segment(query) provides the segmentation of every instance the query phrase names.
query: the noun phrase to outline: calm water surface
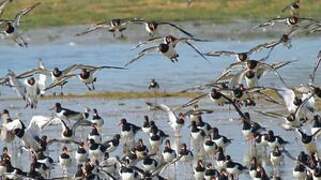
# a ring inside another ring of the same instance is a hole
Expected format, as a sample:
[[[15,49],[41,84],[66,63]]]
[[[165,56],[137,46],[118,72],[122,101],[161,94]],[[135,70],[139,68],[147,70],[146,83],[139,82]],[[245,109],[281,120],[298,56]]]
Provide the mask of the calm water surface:
[[[163,57],[156,55],[147,56],[136,63],[129,66],[128,70],[124,71],[118,70],[108,70],[97,73],[98,81],[96,86],[98,91],[144,91],[151,77],[158,80],[162,88],[168,91],[176,91],[213,80],[220,72],[232,62],[234,58],[210,58],[210,63],[203,60],[187,46],[182,45],[177,48],[180,55],[180,63],[172,64]],[[19,73],[32,68],[37,64],[37,58],[41,57],[48,68],[52,68],[57,66],[62,68],[75,63],[98,65],[123,65],[139,52],[128,50],[135,45],[121,43],[117,44],[89,45],[82,44],[71,46],[66,42],[65,44],[43,45],[36,45],[26,49],[7,46],[0,47],[1,56],[0,61],[0,74],[4,76],[9,68]],[[27,124],[33,115],[50,115],[49,108],[57,101],[61,102],[65,107],[81,110],[86,106],[98,109],[105,121],[103,134],[105,138],[119,132],[120,128],[117,125],[120,118],[126,117],[129,121],[142,126],[144,114],[150,115],[165,132],[172,133],[167,122],[167,114],[160,112],[150,112],[145,105],[145,101],[153,101],[152,99],[122,100],[115,101],[94,99],[83,99],[79,100],[73,99],[62,99],[58,100],[47,100],[41,101],[38,110],[23,110],[23,101],[9,100],[1,100],[0,109],[8,108],[14,114],[19,113],[22,120]],[[307,82],[307,76],[312,70],[318,52],[321,46],[320,39],[298,39],[293,42],[293,46],[290,50],[282,47],[275,50],[268,62],[275,62],[287,60],[300,60],[280,71],[288,83],[292,86]],[[222,135],[233,138],[233,142],[227,149],[227,153],[231,155],[232,159],[239,162],[245,162],[248,146],[241,133],[241,123],[236,119],[238,115],[233,111],[229,112],[227,107],[217,107],[205,99],[201,104],[205,108],[214,109],[216,113],[204,116],[204,120],[219,128]],[[293,132],[286,132],[279,127],[280,121],[259,116],[251,112],[252,119],[256,120],[291,142],[286,148],[295,155],[303,149]],[[203,43],[198,45],[203,51],[214,50],[229,50],[244,51],[256,45],[271,40],[265,39],[242,42],[234,41]],[[176,168],[177,179],[190,179],[191,171],[190,166],[185,166],[178,164]],[[77,80],[72,80],[65,88],[66,92],[85,92],[88,90]],[[291,179],[292,175],[293,162],[286,158],[286,162],[281,168],[282,176],[286,179]],[[189,100],[184,98],[170,98],[157,101],[172,106],[181,104]],[[30,161],[28,156],[15,157],[14,164],[26,170],[30,168],[21,162]],[[60,132],[60,126],[47,128],[43,133],[53,138]],[[189,143],[189,131],[186,126],[182,133],[182,137],[179,141]],[[61,149],[61,145],[54,145],[50,147],[55,160]],[[1,87],[2,97],[12,96],[16,95],[9,89]],[[281,109],[277,106],[266,105],[258,105],[257,109]],[[268,85],[274,82],[275,78],[269,75],[264,83]],[[78,137],[86,137],[89,130],[84,127],[84,133],[77,133]],[[58,166],[54,171],[53,175],[59,175],[61,170]],[[141,132],[139,136],[147,140],[147,136]],[[240,179],[249,179],[249,175],[242,175]],[[257,54],[256,59],[265,55]],[[17,150],[11,149],[18,156]],[[318,72],[317,83],[320,79]],[[112,153],[119,155],[119,151]],[[228,119],[235,118],[234,122]],[[174,170],[169,168],[169,172]],[[70,148],[75,149],[72,145]]]

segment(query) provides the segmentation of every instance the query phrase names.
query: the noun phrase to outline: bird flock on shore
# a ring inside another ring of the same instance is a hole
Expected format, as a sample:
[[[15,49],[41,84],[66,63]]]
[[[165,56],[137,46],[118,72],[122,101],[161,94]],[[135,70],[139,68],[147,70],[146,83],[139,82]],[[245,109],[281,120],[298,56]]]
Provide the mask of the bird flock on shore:
[[[57,102],[50,108],[51,116],[43,115],[34,115],[30,121],[13,116],[10,109],[3,109],[0,114],[2,122],[1,133],[2,152],[0,162],[0,179],[120,179],[124,180],[153,179],[173,179],[168,169],[181,165],[192,169],[191,177],[176,177],[177,179],[218,180],[238,179],[241,174],[248,174],[247,178],[257,180],[280,179],[321,180],[321,162],[318,148],[321,131],[321,117],[318,113],[317,101],[321,96],[321,89],[315,82],[321,58],[321,51],[316,53],[316,61],[315,66],[307,77],[307,83],[295,88],[289,86],[278,71],[296,61],[267,62],[274,49],[281,45],[291,48],[291,42],[296,33],[313,33],[321,31],[321,21],[299,15],[301,1],[294,1],[280,11],[288,16],[273,18],[250,29],[257,31],[275,26],[284,26],[286,30],[277,40],[260,44],[243,53],[226,50],[216,50],[205,53],[192,43],[209,42],[195,36],[174,23],[162,21],[150,21],[139,18],[121,18],[97,23],[75,34],[75,38],[103,29],[112,33],[114,38],[122,38],[129,25],[144,25],[149,36],[148,40],[140,42],[133,49],[143,48],[135,57],[122,66],[104,65],[97,66],[81,64],[76,64],[63,68],[47,68],[41,60],[35,68],[19,73],[9,70],[7,74],[0,78],[0,85],[12,88],[25,103],[25,108],[36,109],[40,98],[56,88],[60,88],[60,94],[63,95],[63,87],[77,76],[90,92],[95,90],[96,74],[99,70],[110,69],[126,71],[131,65],[149,54],[158,53],[175,64],[180,58],[175,48],[177,44],[184,43],[190,47],[204,60],[209,61],[211,57],[231,56],[236,58],[214,81],[180,91],[184,92],[197,91],[199,95],[179,106],[173,107],[155,102],[146,102],[146,106],[153,110],[167,113],[169,130],[162,130],[155,121],[146,115],[141,126],[131,122],[124,117],[119,120],[120,132],[107,138],[103,136],[105,127],[109,125],[95,108],[86,107],[85,111],[73,110]],[[224,136],[214,122],[205,122],[204,114],[215,114],[215,109],[203,109],[199,103],[204,99],[208,99],[218,106],[232,106],[239,117],[232,120],[241,122],[244,140],[253,152],[249,163],[236,162],[229,154],[229,145],[234,142],[232,137]],[[292,144],[272,129],[265,127],[252,119],[250,112],[280,120],[283,130],[295,132],[305,150],[293,156],[287,149]],[[0,19],[0,26],[3,37],[12,40],[21,47],[29,46],[20,33],[20,19],[36,8],[41,8],[41,3],[36,3],[18,12],[13,19]],[[24,168],[15,167],[12,161],[12,142],[21,142],[20,153],[29,158],[31,162],[25,162]],[[285,108],[286,112],[281,113],[265,110],[258,110],[254,107],[259,103],[270,104]],[[283,177],[280,169],[286,159],[294,164],[293,177]],[[168,26],[182,33],[182,38],[159,32],[158,26]],[[275,85],[263,86],[262,78],[268,74],[275,78]],[[13,0],[5,0],[0,3],[0,16],[6,8]],[[266,51],[266,55],[257,60],[250,58],[255,52]],[[46,134],[46,130],[52,128],[61,133],[54,136]],[[178,143],[172,141],[186,136],[191,142]],[[159,84],[153,79],[148,89],[159,89]],[[53,144],[61,144],[61,149],[52,151]],[[61,168],[61,174],[52,175],[52,170]],[[89,134],[84,136],[83,129],[89,129]],[[247,113],[247,107],[254,110]],[[188,128],[187,132],[183,132],[182,128]],[[267,168],[273,168],[269,174]]]

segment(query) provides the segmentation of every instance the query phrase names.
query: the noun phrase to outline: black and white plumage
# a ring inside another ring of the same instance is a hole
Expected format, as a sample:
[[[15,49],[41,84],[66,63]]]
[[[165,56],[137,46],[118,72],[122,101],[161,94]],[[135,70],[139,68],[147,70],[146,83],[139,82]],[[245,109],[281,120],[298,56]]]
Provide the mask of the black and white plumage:
[[[218,128],[214,127],[212,130],[211,139],[212,137],[213,143],[214,141],[216,145],[223,148],[223,149],[229,145],[230,144],[231,144],[232,139],[230,139],[224,136],[219,134],[219,132]]]
[[[121,136],[124,138],[132,139],[135,138],[135,134],[142,129],[140,128],[142,127],[140,127],[128,122],[127,121],[124,117],[123,119],[121,119],[119,124],[121,127]]]
[[[72,164],[72,160],[70,155],[68,151],[68,148],[64,146],[62,150],[62,152],[59,156],[59,164],[63,170],[65,172],[63,173],[68,173],[68,170]]]
[[[171,127],[175,133],[175,136],[180,136],[180,131],[182,127],[183,127],[185,122],[184,119],[178,116],[177,115],[175,112],[177,110],[183,108],[179,106],[180,107],[171,108],[164,104],[156,104],[148,102],[146,102],[146,104],[154,109],[159,109],[163,111],[167,112],[168,116],[168,122]]]
[[[125,18],[121,19],[117,18],[118,19],[113,19],[109,21],[103,21],[92,25],[84,31],[76,34],[76,36],[81,36],[97,30],[104,29],[108,29],[106,30],[113,33],[113,37],[116,37],[116,32],[119,32],[120,34],[120,38],[124,38],[123,31],[125,31],[127,29],[127,25],[139,19],[135,18]]]
[[[193,175],[196,180],[203,180],[204,178],[206,168],[205,167],[202,160],[198,160],[196,165],[197,166],[193,167]]]
[[[243,52],[225,51],[211,51],[205,54],[207,56],[219,57],[222,56],[235,56],[237,61],[237,62],[241,62],[247,60],[249,60],[250,56],[254,53],[258,52],[264,49],[267,44],[268,43],[264,43],[256,46],[247,51]],[[263,59],[267,59],[269,57],[269,53],[268,55]]]
[[[190,37],[193,37],[193,35],[185,30],[181,28],[173,23],[169,22],[155,21],[153,21],[138,20],[134,22],[140,24],[145,24],[145,28],[149,35],[149,36],[154,37],[154,36],[159,34],[158,30],[159,28],[159,26],[167,25],[173,28],[174,28],[179,31]]]
[[[173,44],[168,44],[162,43],[158,45],[146,48],[139,52],[137,56],[133,59],[128,62],[124,65],[126,67],[131,64],[135,62],[140,59],[146,55],[155,53],[159,53],[164,56],[168,58],[172,63],[178,62],[178,58],[179,56],[174,47]]]
[[[20,119],[15,119],[8,123],[3,126],[9,131],[12,131],[23,143],[25,147],[34,151],[38,151],[42,149],[41,145],[38,139],[39,139],[40,131],[50,122],[34,119],[32,119],[27,128],[25,125]]]
[[[281,17],[273,18],[255,27],[256,28],[264,28],[273,26],[277,24],[284,24],[290,27],[291,28],[296,27],[296,28],[300,27],[304,27],[313,23],[315,23],[318,21],[311,18],[301,17],[295,15],[291,15],[293,16]]]
[[[105,65],[101,66],[96,66],[80,64],[76,64],[75,68],[74,66],[74,71],[75,71],[79,69],[81,70],[80,74],[78,76],[80,80],[83,84],[85,84],[89,91],[95,90],[95,85],[93,84],[97,81],[97,77],[95,77],[95,73],[98,71],[105,69],[119,69],[123,70],[126,68],[115,66],[109,66]],[[91,88],[90,86],[91,84]]]
[[[149,44],[153,43],[154,44],[166,43],[164,44],[170,45],[170,44],[175,48],[178,43],[185,44],[189,46],[198,54],[205,60],[208,61],[208,60],[199,49],[194,45],[193,45],[191,41],[199,41],[203,42],[206,40],[202,40],[189,37],[189,38],[184,37],[182,38],[178,38],[174,36],[170,35],[166,35],[168,36],[157,38],[153,38],[147,41],[139,43],[135,48],[137,48],[143,45]]]
[[[87,161],[88,159],[88,153],[84,146],[84,144],[82,141],[79,146],[78,147],[78,148],[75,153],[75,159],[78,164],[81,164]]]
[[[228,154],[226,157],[226,162],[225,167],[226,165],[226,171],[235,178],[238,179],[239,175],[245,170],[247,169],[247,168],[239,163],[232,161],[231,157]]]
[[[187,146],[184,142],[181,146],[181,147],[178,152],[178,156],[180,161],[184,162],[188,162],[192,161],[194,156],[192,152],[193,151],[191,151],[187,149]]]
[[[163,156],[164,161],[168,163],[172,161],[176,158],[177,155],[175,150],[173,148],[172,150],[171,144],[169,139],[168,139],[166,140],[165,141],[165,145],[164,149],[162,153],[162,158]]]
[[[302,129],[296,129],[300,136],[301,140],[301,142],[304,146],[307,151],[307,152],[312,153],[318,152],[317,147],[317,145],[315,141],[315,137],[321,130],[316,131],[314,134],[310,135],[309,135],[302,131]]]
[[[90,120],[92,124],[96,124],[97,128],[100,128],[98,129],[102,128],[103,124],[104,126],[104,120],[99,114],[97,110],[98,109],[93,109],[93,113],[94,113],[91,120]]]
[[[300,8],[300,0],[296,0],[292,2],[285,6],[281,11],[282,12],[291,11],[289,12],[293,15],[299,14],[297,13]]]
[[[69,120],[80,121],[84,121],[89,117],[89,113],[90,109],[88,108],[87,107],[85,112],[79,112],[75,111],[62,107],[63,106],[59,103],[55,103],[55,105],[50,109],[55,111],[56,117],[57,117],[63,120]]]
[[[5,24],[5,28],[0,31],[0,33],[6,37],[11,39],[17,44],[22,47],[26,47],[29,45],[21,35],[21,32],[19,32],[20,26],[20,21],[22,17],[30,13],[33,9],[41,4],[42,3],[38,2],[18,12],[13,20],[6,20],[2,23]]]

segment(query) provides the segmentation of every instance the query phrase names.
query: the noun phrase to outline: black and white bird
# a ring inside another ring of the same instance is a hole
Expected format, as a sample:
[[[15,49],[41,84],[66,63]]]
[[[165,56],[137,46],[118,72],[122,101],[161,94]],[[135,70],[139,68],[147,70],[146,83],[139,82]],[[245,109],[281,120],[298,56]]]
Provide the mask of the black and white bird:
[[[1,22],[5,25],[4,29],[1,29],[0,33],[6,37],[6,38],[11,39],[17,44],[22,47],[27,47],[28,45],[28,44],[22,36],[20,31],[19,33],[20,25],[20,21],[22,17],[30,13],[33,9],[41,4],[42,3],[38,2],[29,7],[25,8],[18,12],[13,20],[6,20],[3,22]]]
[[[145,24],[145,28],[149,35],[150,36],[152,37],[160,35],[159,34],[159,30],[158,32],[159,26],[163,26],[167,25],[168,26],[176,29],[177,30],[190,37],[193,37],[193,35],[185,30],[181,28],[173,23],[169,22],[158,21],[152,21],[138,20],[134,22],[138,24]]]
[[[72,160],[67,147],[64,146],[62,150],[62,152],[59,156],[59,163],[63,171],[64,176],[65,175],[68,174],[69,169],[72,164]]]
[[[173,130],[175,134],[175,136],[180,136],[180,132],[185,123],[184,119],[181,118],[177,116],[178,115],[174,112],[182,107],[178,106],[180,107],[171,108],[164,104],[156,104],[148,102],[146,102],[146,104],[154,109],[159,109],[163,111],[167,112],[168,116],[168,122],[171,127]]]
[[[81,71],[78,77],[79,77],[80,81],[84,84],[85,84],[89,91],[95,90],[95,85],[94,85],[97,80],[97,77],[95,77],[95,73],[101,70],[106,69],[119,69],[123,70],[126,68],[115,66],[106,66],[108,65],[100,66],[96,66],[80,64],[77,64],[75,68],[75,70],[80,69]]]
[[[60,118],[61,120],[65,120],[84,121],[88,119],[90,110],[89,108],[85,108],[85,112],[79,112],[62,107],[63,106],[59,103],[55,103],[55,105],[49,110],[54,110],[56,117]]]
[[[212,130],[212,134],[211,135],[213,142],[215,142],[216,145],[223,148],[223,149],[227,147],[230,143],[231,144],[232,139],[230,139],[224,136],[219,134],[219,132],[218,128],[214,127]]]
[[[88,159],[88,154],[87,150],[86,150],[83,142],[81,142],[79,146],[78,147],[78,148],[75,153],[75,159],[77,163],[77,164],[81,164],[87,161]]]
[[[9,122],[6,124],[4,124],[4,127],[9,131],[13,132],[23,143],[23,144],[27,149],[32,150],[37,152],[38,151],[42,149],[42,147],[39,141],[40,138],[39,138],[41,130],[50,122],[46,121],[45,121],[33,119],[29,123],[28,127],[26,127],[22,120],[18,119],[16,119]]]
[[[180,160],[180,161],[184,162],[188,162],[192,161],[194,156],[192,152],[193,151],[191,151],[187,149],[187,146],[184,142],[181,146],[181,147],[178,152],[178,157]]]
[[[204,178],[206,169],[204,165],[202,160],[198,160],[196,165],[193,169],[193,175],[196,180],[203,180]]]
[[[318,152],[317,145],[315,141],[315,137],[321,130],[321,129],[315,132],[314,134],[310,135],[309,135],[302,131],[302,129],[298,129],[300,128],[296,129],[296,130],[299,134],[301,139],[301,141],[305,148],[307,152],[312,153]]]
[[[137,132],[141,130],[141,127],[140,127],[128,122],[127,121],[124,117],[123,119],[121,119],[119,124],[121,127],[121,137],[125,139],[131,140],[135,139],[135,136]]]
[[[128,62],[124,65],[126,67],[131,64],[142,58],[142,57],[146,55],[155,53],[159,53],[167,58],[173,63],[178,62],[178,58],[179,56],[175,49],[175,47],[171,44],[160,43],[159,45],[146,48],[139,52],[137,56],[133,59]]]
[[[97,110],[98,109],[93,109],[93,115],[91,120],[90,120],[92,124],[96,124],[97,128],[100,129],[102,128],[104,124],[104,120],[99,114]]]
[[[224,56],[235,56],[237,62],[241,62],[247,60],[249,60],[250,56],[254,53],[258,52],[264,49],[267,44],[268,43],[263,43],[265,44],[260,44],[254,47],[249,50],[244,52],[226,51],[211,51],[205,54],[207,56],[219,57]],[[262,59],[267,59],[269,56],[269,54],[264,58]]]
[[[149,39],[148,41],[142,42],[136,45],[135,48],[137,48],[143,45],[150,44],[157,44],[164,43],[168,45],[171,44],[175,48],[178,43],[183,43],[189,46],[198,54],[205,60],[208,61],[208,60],[199,49],[194,45],[193,45],[191,41],[205,42],[204,41],[206,40],[202,40],[190,37],[185,37],[179,38],[172,35],[168,35],[164,37],[162,37]]]
[[[127,18],[119,19],[121,18],[118,18],[114,19],[109,20],[111,21],[105,20],[103,21],[92,25],[84,31],[76,34],[76,36],[81,36],[97,30],[104,29],[105,29],[113,34],[114,39],[116,36],[116,32],[119,32],[120,34],[120,38],[124,38],[123,31],[125,31],[127,29],[127,25],[138,20],[137,18]]]
[[[231,176],[232,174],[233,179],[238,179],[239,175],[245,170],[247,169],[247,168],[239,163],[232,161],[231,157],[228,155],[226,155],[226,163],[225,161],[226,170]]]
[[[172,150],[171,144],[169,139],[166,139],[165,142],[164,151],[163,149],[162,156],[163,158],[166,163],[172,162],[176,157],[177,155],[175,150],[173,148]]]

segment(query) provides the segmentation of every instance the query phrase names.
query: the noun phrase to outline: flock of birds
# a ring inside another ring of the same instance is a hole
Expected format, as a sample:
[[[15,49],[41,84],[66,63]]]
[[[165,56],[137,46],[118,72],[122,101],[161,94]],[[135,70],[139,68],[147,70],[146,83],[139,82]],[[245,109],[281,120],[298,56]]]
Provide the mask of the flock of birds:
[[[47,91],[56,87],[60,87],[62,95],[64,86],[74,77],[78,77],[89,90],[95,90],[96,72],[103,69],[111,69],[126,70],[130,64],[135,62],[150,53],[157,52],[166,57],[173,63],[178,62],[179,56],[175,49],[176,45],[181,42],[190,46],[206,61],[209,57],[236,56],[236,61],[226,68],[215,81],[187,89],[181,92],[194,91],[202,91],[200,95],[177,107],[168,107],[167,105],[149,102],[145,102],[150,109],[163,111],[168,114],[168,122],[173,134],[167,134],[157,126],[156,122],[145,116],[143,125],[139,126],[129,122],[124,117],[119,121],[120,133],[114,135],[107,139],[102,137],[104,126],[109,126],[99,114],[97,109],[86,108],[84,112],[68,109],[60,103],[55,103],[51,110],[54,114],[50,116],[39,115],[33,116],[28,126],[26,121],[11,115],[9,110],[5,109],[0,113],[2,121],[1,134],[1,139],[6,146],[17,140],[22,143],[23,154],[27,153],[31,159],[30,170],[14,167],[8,146],[3,147],[0,164],[0,177],[6,179],[121,179],[125,180],[144,179],[168,179],[165,172],[170,167],[180,164],[192,165],[194,179],[201,180],[213,180],[238,179],[242,173],[249,173],[249,177],[255,180],[282,179],[317,180],[321,179],[321,162],[318,150],[318,138],[321,134],[321,117],[317,112],[316,99],[321,98],[321,89],[315,82],[316,73],[321,61],[321,50],[317,56],[317,63],[309,78],[309,83],[294,89],[289,87],[277,70],[295,61],[287,61],[271,64],[267,62],[273,49],[280,45],[284,45],[291,49],[291,40],[296,33],[305,32],[313,33],[321,30],[321,22],[314,19],[299,16],[300,1],[295,1],[284,8],[282,12],[290,12],[289,16],[274,18],[255,27],[256,30],[284,24],[288,29],[278,40],[261,44],[245,52],[221,51],[213,51],[204,53],[191,43],[206,41],[198,38],[175,24],[168,22],[147,21],[139,18],[127,19],[115,19],[95,24],[84,31],[75,35],[81,36],[99,29],[106,29],[114,34],[114,38],[119,31],[121,38],[128,24],[144,24],[150,37],[147,41],[139,43],[134,49],[150,45],[139,52],[137,56],[123,66],[96,66],[77,64],[61,69],[57,67],[50,69],[46,68],[40,59],[38,66],[31,70],[18,74],[11,70],[0,79],[0,84],[12,88],[26,103],[26,108],[37,108],[39,97],[46,95]],[[203,114],[213,114],[213,110],[200,108],[199,103],[202,98],[208,98],[219,106],[232,105],[238,114],[243,125],[242,132],[246,141],[254,152],[249,164],[242,164],[235,161],[229,154],[228,146],[232,143],[232,139],[221,134],[218,128],[203,120]],[[251,119],[250,112],[245,112],[244,107],[253,106],[262,103],[272,103],[287,109],[286,113],[280,114],[273,112],[253,110],[256,113],[282,120],[282,126],[286,131],[296,131],[305,150],[295,157],[288,152],[287,147],[289,142],[275,133],[272,129],[268,129]],[[20,22],[21,17],[29,13],[41,3],[37,3],[18,12],[13,20],[0,19],[0,25],[5,25],[0,33],[13,40],[20,46],[24,47],[28,45],[19,32]],[[293,171],[293,177],[282,177],[280,170],[285,155],[295,163]],[[175,37],[171,35],[162,36],[158,31],[158,26],[170,26],[185,35],[185,37]],[[271,74],[280,82],[272,87],[260,86],[260,80],[267,74]],[[55,127],[61,125],[61,132],[59,136],[48,137],[45,130],[51,126]],[[64,144],[57,160],[52,157],[55,152],[49,151],[49,147],[56,143]],[[189,136],[191,143],[182,143],[172,147],[171,138]],[[254,60],[249,57],[253,54],[264,49],[268,54],[260,60]],[[77,135],[82,128],[91,128],[89,135],[81,138]],[[188,118],[190,122],[190,135],[181,132]],[[54,168],[62,168],[62,173],[60,177],[52,177],[51,172]],[[5,6],[13,0],[5,0],[0,5],[0,15],[5,10]],[[148,89],[158,89],[160,85],[153,79]],[[269,161],[273,168],[272,173],[268,174],[266,170],[267,166],[265,161]],[[71,170],[75,164],[77,168],[75,172]],[[47,78],[51,78],[51,83],[47,83]],[[280,97],[270,96],[274,93]],[[143,135],[149,141],[144,141]],[[76,147],[76,151],[70,151]],[[310,128],[311,132],[306,131]]]

